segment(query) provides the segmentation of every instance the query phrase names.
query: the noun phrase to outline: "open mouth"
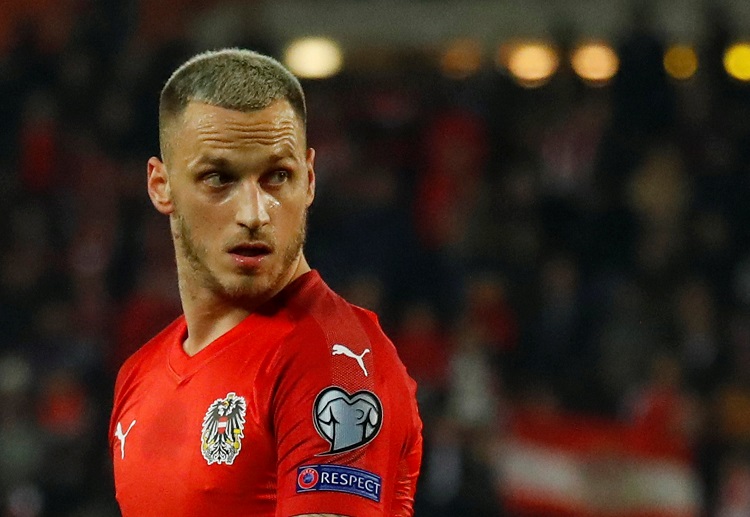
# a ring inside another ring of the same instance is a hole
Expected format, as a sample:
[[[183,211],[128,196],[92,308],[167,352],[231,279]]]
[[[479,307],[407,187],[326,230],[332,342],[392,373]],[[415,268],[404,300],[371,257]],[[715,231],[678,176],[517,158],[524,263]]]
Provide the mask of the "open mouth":
[[[264,244],[242,244],[244,245],[235,246],[229,250],[231,254],[247,257],[258,257],[266,255],[271,253],[271,248]]]

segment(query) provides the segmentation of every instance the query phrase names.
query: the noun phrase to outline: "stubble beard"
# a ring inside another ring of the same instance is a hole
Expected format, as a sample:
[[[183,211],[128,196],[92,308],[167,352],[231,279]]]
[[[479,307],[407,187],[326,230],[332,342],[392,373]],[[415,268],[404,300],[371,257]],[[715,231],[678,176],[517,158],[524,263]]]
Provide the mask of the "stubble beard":
[[[223,282],[218,273],[212,269],[208,262],[209,250],[206,246],[196,241],[189,225],[180,213],[174,215],[175,221],[173,236],[179,263],[179,255],[183,257],[187,267],[185,271],[179,272],[179,281],[183,292],[183,283],[191,283],[201,289],[206,289],[216,296],[231,303],[255,305],[266,301],[282,290],[293,274],[292,269],[300,256],[306,240],[307,218],[307,211],[305,211],[295,237],[284,250],[278,250],[274,245],[274,254],[281,253],[281,262],[272,266],[272,269],[259,273],[233,274],[223,275],[227,278]],[[248,231],[246,238],[250,240],[270,241],[257,231]],[[268,259],[276,259],[272,255]],[[190,278],[183,278],[188,274]]]

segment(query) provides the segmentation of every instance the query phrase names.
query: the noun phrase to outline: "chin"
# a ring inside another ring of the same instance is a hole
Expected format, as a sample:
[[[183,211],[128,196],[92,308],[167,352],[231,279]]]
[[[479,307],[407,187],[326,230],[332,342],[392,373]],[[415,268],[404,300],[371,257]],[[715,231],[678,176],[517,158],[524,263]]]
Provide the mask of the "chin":
[[[280,275],[272,275],[259,273],[252,275],[244,275],[235,281],[224,284],[223,289],[224,293],[228,298],[239,301],[250,302],[263,302],[269,299],[276,294],[277,286],[280,280]]]

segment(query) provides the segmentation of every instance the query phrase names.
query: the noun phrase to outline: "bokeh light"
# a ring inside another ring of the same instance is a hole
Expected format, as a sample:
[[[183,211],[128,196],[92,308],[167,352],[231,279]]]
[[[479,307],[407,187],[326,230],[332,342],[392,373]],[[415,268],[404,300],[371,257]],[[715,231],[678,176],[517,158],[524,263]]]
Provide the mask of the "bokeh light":
[[[724,54],[723,61],[724,67],[727,73],[732,77],[741,81],[750,81],[750,43],[744,42],[737,43],[729,47]]]
[[[294,40],[287,48],[284,54],[284,62],[294,74],[301,78],[314,79],[327,78],[337,74],[343,66],[343,53],[338,43],[328,38],[317,37]]]
[[[482,46],[478,41],[468,38],[463,38],[452,41],[447,45],[440,58],[440,67],[445,76],[455,79],[463,79],[471,76],[477,73],[481,67],[483,57]]]
[[[619,68],[619,59],[615,51],[609,44],[602,42],[591,42],[578,45],[571,54],[571,65],[576,74],[589,84],[596,85],[604,85],[615,76]]]
[[[665,70],[673,79],[684,80],[691,78],[696,72],[698,68],[698,56],[692,46],[676,44],[669,47],[665,53],[663,63]]]
[[[551,45],[545,42],[537,41],[535,42],[516,42],[501,46],[498,52],[498,64],[509,71],[518,84],[524,87],[531,88],[538,87],[547,83],[557,70],[559,66],[559,58],[557,50]]]

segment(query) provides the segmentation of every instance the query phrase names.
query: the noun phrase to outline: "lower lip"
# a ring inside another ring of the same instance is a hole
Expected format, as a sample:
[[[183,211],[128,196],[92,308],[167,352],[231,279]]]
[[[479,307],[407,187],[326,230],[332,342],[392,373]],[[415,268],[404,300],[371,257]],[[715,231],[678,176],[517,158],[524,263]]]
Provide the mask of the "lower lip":
[[[246,269],[251,270],[260,268],[264,260],[268,255],[264,254],[252,256],[241,255],[232,253],[231,255],[236,265],[242,269]]]

